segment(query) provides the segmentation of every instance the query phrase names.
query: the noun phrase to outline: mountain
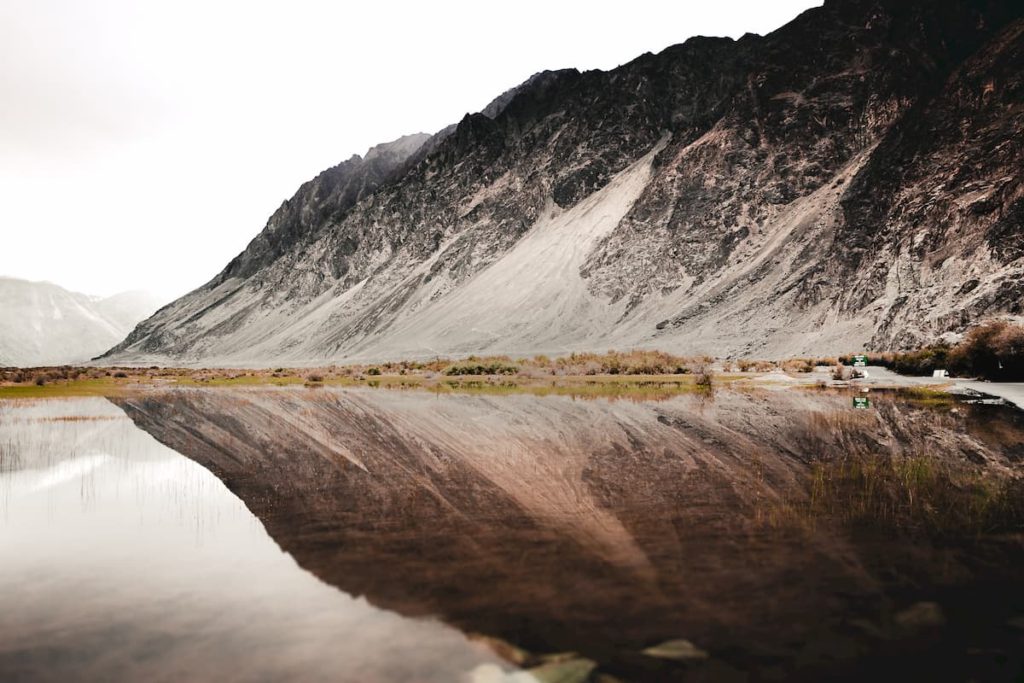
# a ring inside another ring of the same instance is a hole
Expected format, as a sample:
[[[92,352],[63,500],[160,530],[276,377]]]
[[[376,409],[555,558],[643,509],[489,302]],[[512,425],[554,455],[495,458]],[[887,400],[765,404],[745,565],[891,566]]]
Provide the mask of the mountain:
[[[105,357],[106,361],[229,364],[304,363],[504,352],[518,354],[650,346],[680,353],[769,356],[910,347],[988,316],[1024,314],[1024,5],[1014,0],[830,0],[765,37],[697,38],[607,71],[556,71],[541,73],[433,137],[404,138],[324,172],[284,203],[253,242],[213,280],[147,319]]]
[[[0,276],[0,366],[19,366],[24,367],[66,364],[86,361],[124,339],[137,323],[152,315],[159,303],[148,293],[135,291],[121,293],[107,298],[93,297],[70,291],[49,282],[33,282]]]

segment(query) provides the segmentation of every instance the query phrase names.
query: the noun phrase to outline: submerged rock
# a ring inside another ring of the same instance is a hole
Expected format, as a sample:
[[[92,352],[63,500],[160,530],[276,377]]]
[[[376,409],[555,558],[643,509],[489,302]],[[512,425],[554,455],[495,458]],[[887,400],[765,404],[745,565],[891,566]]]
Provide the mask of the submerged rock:
[[[941,607],[933,602],[918,602],[894,615],[894,622],[901,630],[914,632],[939,627],[945,624],[945,618]]]
[[[686,661],[703,660],[708,658],[708,653],[694,645],[693,643],[685,639],[675,639],[647,648],[641,652],[646,655],[652,657],[682,661]]]
[[[590,680],[591,675],[596,667],[596,663],[588,659],[575,657],[570,659],[552,662],[521,671],[508,672],[493,664],[480,665],[469,674],[470,683],[585,683]]]
[[[509,683],[583,683],[589,679],[590,675],[596,667],[596,663],[591,660],[583,658],[576,658],[563,661],[553,662],[532,668],[527,671],[513,676]]]
[[[531,653],[508,642],[500,638],[482,634],[471,634],[469,639],[484,645],[497,655],[511,664],[522,667],[526,665],[535,659]]]

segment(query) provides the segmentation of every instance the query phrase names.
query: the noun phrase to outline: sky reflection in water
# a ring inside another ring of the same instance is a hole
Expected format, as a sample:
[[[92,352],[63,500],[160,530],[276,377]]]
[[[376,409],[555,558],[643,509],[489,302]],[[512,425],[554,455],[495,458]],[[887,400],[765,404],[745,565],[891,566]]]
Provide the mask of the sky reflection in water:
[[[324,584],[303,570],[269,538],[258,519],[213,474],[137,429],[121,410],[102,398],[9,403],[0,407],[0,603],[0,679],[7,680],[222,680],[458,680],[477,667],[501,660],[454,630],[430,619],[411,620],[376,608]]]

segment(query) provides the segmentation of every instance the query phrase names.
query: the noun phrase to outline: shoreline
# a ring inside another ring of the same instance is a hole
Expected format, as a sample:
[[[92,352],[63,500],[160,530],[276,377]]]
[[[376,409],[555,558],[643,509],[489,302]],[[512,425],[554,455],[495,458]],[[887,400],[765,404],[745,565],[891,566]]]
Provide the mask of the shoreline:
[[[342,368],[320,374],[295,369],[259,370],[190,370],[178,368],[110,368],[99,371],[95,368],[64,370],[66,376],[43,380],[42,385],[32,381],[0,382],[0,400],[93,396],[116,396],[154,389],[187,388],[331,387],[340,388],[375,388],[428,391],[442,393],[563,395],[578,398],[599,398],[641,400],[658,400],[681,394],[705,393],[724,388],[777,390],[789,388],[843,390],[923,390],[951,396],[979,395],[999,399],[1020,410],[1024,410],[1024,383],[979,381],[974,379],[922,377],[899,375],[879,366],[868,366],[866,378],[836,380],[822,370],[811,372],[788,372],[776,367],[769,371],[712,371],[709,376],[692,373],[544,374],[531,370],[504,374],[445,374],[432,371],[376,374]],[[35,376],[48,376],[45,369],[33,369]],[[51,375],[59,369],[48,369]]]

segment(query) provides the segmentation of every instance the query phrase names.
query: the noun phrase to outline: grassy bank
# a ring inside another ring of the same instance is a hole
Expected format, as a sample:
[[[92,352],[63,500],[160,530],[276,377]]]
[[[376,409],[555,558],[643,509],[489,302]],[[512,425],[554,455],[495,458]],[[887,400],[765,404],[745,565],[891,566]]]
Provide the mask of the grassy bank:
[[[41,383],[0,383],[0,399],[73,397],[82,396],[111,396],[154,387],[217,387],[302,386],[312,389],[323,387],[366,387],[392,389],[419,389],[442,393],[472,393],[494,395],[525,393],[542,396],[557,395],[585,398],[627,398],[637,400],[656,400],[693,392],[709,393],[714,385],[730,384],[742,378],[735,375],[687,374],[665,375],[516,375],[410,374],[364,374],[248,371],[239,373],[202,371],[190,372],[155,370],[144,371],[124,369],[115,372],[123,377],[82,375],[76,378],[58,378]]]
[[[429,387],[437,391],[467,390],[494,393],[528,391],[532,393],[612,396],[626,394],[669,394],[710,387],[714,378],[710,358],[677,356],[655,351],[637,351],[622,353],[613,351],[605,354],[576,354],[555,358],[544,356],[516,359],[505,356],[471,357],[460,360],[404,361],[374,364],[333,365],[315,368],[231,369],[138,368],[124,367],[98,368],[68,366],[24,369],[14,368],[0,369],[0,398],[102,395],[141,386],[286,386],[290,385],[323,386]]]
[[[504,356],[472,356],[457,360],[437,358],[429,361],[399,361],[371,364],[329,365],[314,368],[210,369],[115,367],[104,368],[86,367],[0,368],[0,398],[107,395],[142,386],[170,385],[183,386],[339,386],[428,387],[435,391],[468,391],[494,393],[523,392],[580,396],[660,397],[697,390],[705,391],[715,383],[729,383],[754,373],[780,372],[804,378],[822,366],[840,367],[853,358],[809,357],[776,361],[741,359],[716,361],[707,356],[680,356],[652,350],[635,350],[626,352],[576,353],[555,357],[540,355],[524,358]],[[978,328],[958,347],[933,347],[910,353],[869,355],[869,362],[909,374],[928,374],[939,365],[950,369],[992,367],[992,357],[996,368],[1016,373],[1013,361],[1018,336],[1012,327],[996,323]],[[953,362],[956,357],[972,361]]]

